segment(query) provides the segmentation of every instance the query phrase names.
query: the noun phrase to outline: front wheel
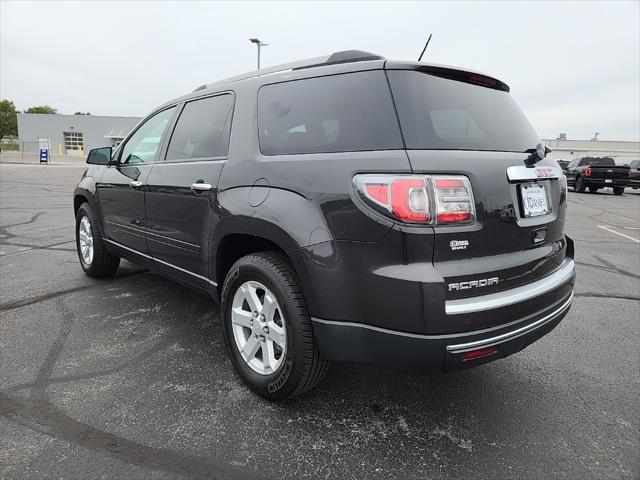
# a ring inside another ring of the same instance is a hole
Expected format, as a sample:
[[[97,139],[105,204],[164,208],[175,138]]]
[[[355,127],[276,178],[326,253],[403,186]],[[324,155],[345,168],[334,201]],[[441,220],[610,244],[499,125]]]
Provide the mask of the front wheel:
[[[622,195],[624,192],[624,187],[613,187],[613,191],[614,195]]]
[[[282,400],[302,394],[317,385],[326,373],[329,363],[322,359],[314,340],[310,317],[293,269],[283,256],[273,251],[245,256],[234,264],[227,275],[222,289],[221,300],[222,328],[228,352],[234,366],[241,378],[253,391],[270,400]]]
[[[106,250],[95,214],[88,203],[83,203],[78,210],[76,217],[76,241],[77,251],[81,266],[86,274],[92,277],[98,278],[113,275],[118,269],[120,258],[111,254]]]

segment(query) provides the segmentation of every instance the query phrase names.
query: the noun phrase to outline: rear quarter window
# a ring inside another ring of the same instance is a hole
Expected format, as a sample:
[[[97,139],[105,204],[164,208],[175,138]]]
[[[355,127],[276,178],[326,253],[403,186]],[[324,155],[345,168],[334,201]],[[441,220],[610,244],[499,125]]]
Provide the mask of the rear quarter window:
[[[326,153],[356,151],[402,149],[403,144],[390,93],[383,71],[368,71],[299,80],[262,86],[258,93],[258,117],[259,139],[261,152],[266,155]]]
[[[228,156],[230,125],[234,97],[229,93],[191,101],[186,103],[175,126],[168,148],[165,161],[184,161],[209,158],[222,158]]]

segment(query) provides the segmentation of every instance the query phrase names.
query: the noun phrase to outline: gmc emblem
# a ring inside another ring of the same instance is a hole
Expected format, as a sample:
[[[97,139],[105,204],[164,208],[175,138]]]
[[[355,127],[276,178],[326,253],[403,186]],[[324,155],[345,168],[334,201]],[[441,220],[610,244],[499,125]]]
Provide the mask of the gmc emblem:
[[[543,177],[545,178],[554,176],[554,170],[551,168],[537,167],[535,169],[537,177]]]

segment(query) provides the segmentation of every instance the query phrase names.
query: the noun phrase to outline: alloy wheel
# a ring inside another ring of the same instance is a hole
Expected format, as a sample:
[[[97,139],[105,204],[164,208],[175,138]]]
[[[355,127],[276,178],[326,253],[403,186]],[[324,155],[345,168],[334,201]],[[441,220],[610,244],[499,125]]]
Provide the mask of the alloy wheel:
[[[87,216],[83,216],[80,222],[78,231],[80,252],[83,262],[87,265],[91,265],[94,256],[93,237],[91,224]]]
[[[285,319],[282,311],[274,294],[261,283],[254,281],[244,282],[236,291],[233,300],[231,311],[232,330],[236,345],[243,360],[255,372],[262,375],[269,375],[277,371],[286,356],[287,346],[287,341]]]

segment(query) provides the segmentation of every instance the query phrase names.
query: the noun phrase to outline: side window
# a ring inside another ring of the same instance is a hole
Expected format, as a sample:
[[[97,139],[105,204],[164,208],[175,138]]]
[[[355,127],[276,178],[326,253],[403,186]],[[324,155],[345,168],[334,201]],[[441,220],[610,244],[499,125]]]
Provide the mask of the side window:
[[[262,86],[258,93],[258,121],[260,150],[265,155],[298,154],[401,149],[403,145],[392,102],[391,96],[384,73],[380,71],[369,71],[297,80]]]
[[[231,115],[233,104],[233,95],[226,94],[187,102],[177,122],[169,144],[165,160],[172,161],[224,157],[228,155]]]
[[[123,147],[120,159],[120,164],[133,165],[151,163],[154,159],[164,133],[176,107],[171,107],[156,114],[139,127],[137,131],[129,138]]]

